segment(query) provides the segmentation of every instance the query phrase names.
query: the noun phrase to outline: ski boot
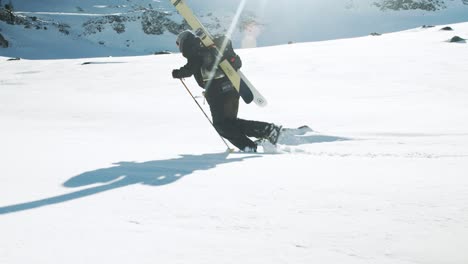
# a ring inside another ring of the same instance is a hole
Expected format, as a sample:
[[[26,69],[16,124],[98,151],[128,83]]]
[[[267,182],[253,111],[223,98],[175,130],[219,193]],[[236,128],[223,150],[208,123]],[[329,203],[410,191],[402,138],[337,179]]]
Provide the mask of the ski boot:
[[[250,147],[248,146],[243,149],[242,152],[247,153],[257,153],[257,147],[255,144],[255,147]]]
[[[267,128],[267,134],[266,138],[271,144],[276,145],[277,143],[281,132],[282,126],[278,126],[274,124],[270,124]]]

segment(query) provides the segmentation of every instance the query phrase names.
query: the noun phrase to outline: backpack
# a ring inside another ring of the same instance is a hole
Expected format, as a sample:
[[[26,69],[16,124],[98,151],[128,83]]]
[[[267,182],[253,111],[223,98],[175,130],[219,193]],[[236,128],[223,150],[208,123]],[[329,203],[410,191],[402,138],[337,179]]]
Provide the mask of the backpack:
[[[216,79],[224,77],[225,75],[223,71],[215,65],[216,61],[216,51],[212,49],[216,47],[208,47],[201,50],[202,61],[202,65],[201,69],[203,78],[205,81],[211,78]],[[242,62],[240,58],[234,51],[232,45],[232,41],[227,37],[223,35],[214,38],[213,41],[223,57],[218,61],[220,62],[226,59],[232,66],[236,71],[241,68]],[[223,52],[220,50],[224,43],[226,46]],[[214,68],[216,70],[213,72]]]

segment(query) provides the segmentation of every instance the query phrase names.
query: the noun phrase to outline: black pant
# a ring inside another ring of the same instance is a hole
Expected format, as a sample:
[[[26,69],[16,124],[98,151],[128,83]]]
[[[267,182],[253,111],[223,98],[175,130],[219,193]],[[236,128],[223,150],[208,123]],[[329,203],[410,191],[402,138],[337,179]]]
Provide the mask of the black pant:
[[[240,96],[227,78],[220,78],[212,81],[206,92],[206,98],[209,104],[214,126],[220,135],[230,141],[234,145],[241,150],[243,150],[247,147],[256,149],[256,144],[248,137],[265,138],[269,135],[269,123],[245,120],[237,118],[239,105],[239,100]]]

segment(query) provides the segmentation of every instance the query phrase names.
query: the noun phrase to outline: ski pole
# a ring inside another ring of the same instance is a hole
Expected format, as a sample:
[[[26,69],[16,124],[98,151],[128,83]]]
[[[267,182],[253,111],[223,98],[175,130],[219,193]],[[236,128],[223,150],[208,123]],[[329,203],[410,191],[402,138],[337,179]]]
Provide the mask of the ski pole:
[[[208,121],[215,130],[216,132],[219,136],[223,142],[227,147],[227,150],[230,152],[234,151],[231,149],[226,141],[219,133],[214,126],[214,125],[206,113],[195,98],[183,80],[184,79],[180,79],[181,82],[185,88],[192,98],[199,108],[201,110]]]

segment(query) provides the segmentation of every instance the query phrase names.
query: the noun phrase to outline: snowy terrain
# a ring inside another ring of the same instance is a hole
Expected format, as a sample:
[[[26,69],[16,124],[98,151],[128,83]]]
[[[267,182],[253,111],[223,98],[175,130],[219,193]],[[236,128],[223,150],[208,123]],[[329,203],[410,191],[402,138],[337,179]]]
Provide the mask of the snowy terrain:
[[[180,25],[183,20],[168,0],[61,0],[22,1],[12,0],[15,14],[21,17],[27,17],[30,25],[20,23],[8,24],[5,18],[3,22],[0,9],[0,33],[9,43],[9,48],[0,48],[0,56],[19,57],[30,59],[44,59],[147,55],[162,51],[177,51],[173,39],[180,30],[175,24]],[[385,33],[399,31],[426,25],[443,24],[464,22],[468,16],[468,2],[461,0],[429,1],[438,3],[444,7],[434,11],[422,10],[381,10],[374,5],[378,0],[335,0],[331,1],[287,0],[248,0],[232,37],[235,47],[248,47],[277,45],[292,42],[305,42],[364,36],[374,32]],[[208,26],[211,33],[223,33],[230,27],[234,14],[242,1],[237,0],[214,1],[210,0],[187,0],[197,16]],[[147,24],[144,19],[150,19]],[[3,5],[9,2],[4,0]]]
[[[432,28],[420,28],[378,36],[240,50],[244,72],[269,101],[267,108],[241,104],[240,117],[270,121],[290,127],[308,124],[313,130],[289,146],[279,145],[280,154],[226,154],[224,145],[179,82],[171,78],[170,71],[186,63],[180,54],[135,57],[8,61],[6,57],[0,57],[0,262],[10,264],[37,263],[51,264],[112,263],[291,263],[467,264],[468,236],[468,43],[447,43],[455,35],[468,39],[468,23],[452,24],[453,31],[441,31],[442,25]],[[191,79],[186,81],[197,96],[202,92]],[[208,109],[202,98],[197,98],[204,108]],[[81,65],[90,61],[98,63]]]

